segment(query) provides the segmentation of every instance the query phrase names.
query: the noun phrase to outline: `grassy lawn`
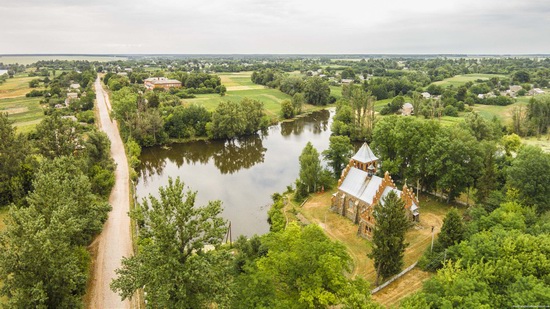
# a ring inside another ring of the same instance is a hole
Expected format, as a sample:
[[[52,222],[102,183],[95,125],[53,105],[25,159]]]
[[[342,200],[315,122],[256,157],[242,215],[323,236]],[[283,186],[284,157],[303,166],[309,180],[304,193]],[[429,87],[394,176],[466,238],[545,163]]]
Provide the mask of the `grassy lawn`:
[[[313,194],[302,207],[290,202],[285,214],[289,220],[296,220],[295,213],[306,218],[308,222],[317,224],[322,227],[329,237],[344,244],[354,262],[351,277],[360,276],[373,283],[376,277],[373,261],[366,255],[371,252],[371,242],[358,236],[357,235],[357,226],[347,219],[329,210],[332,192]],[[420,222],[407,232],[406,241],[409,245],[405,252],[404,262],[406,267],[418,260],[431,243],[431,227],[434,226],[436,234],[440,231],[444,217],[451,206],[441,202],[437,199],[422,193],[420,198],[421,212]],[[385,289],[375,299],[386,306],[396,304],[404,297],[418,290],[422,287],[421,283],[432,275],[416,269],[410,273],[404,276]]]
[[[9,64],[14,64],[16,63],[26,65],[34,63],[38,61],[49,60],[63,60],[72,61],[83,60],[104,62],[111,61],[122,60],[126,60],[126,57],[100,56],[89,56],[83,55],[81,56],[55,55],[39,56],[33,55],[27,56],[0,56],[0,63]]]
[[[459,75],[449,78],[445,79],[441,81],[435,82],[432,84],[439,85],[444,87],[451,86],[458,87],[465,84],[470,81],[474,82],[479,79],[483,80],[487,80],[493,77],[503,78],[507,76],[504,75],[496,74],[467,74],[463,75]]]

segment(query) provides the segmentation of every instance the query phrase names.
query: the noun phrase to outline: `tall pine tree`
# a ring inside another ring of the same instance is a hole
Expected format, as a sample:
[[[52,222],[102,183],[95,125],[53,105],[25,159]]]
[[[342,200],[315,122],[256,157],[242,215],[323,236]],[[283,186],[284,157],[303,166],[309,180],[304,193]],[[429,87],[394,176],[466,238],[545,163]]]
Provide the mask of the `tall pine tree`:
[[[373,247],[372,251],[368,256],[374,260],[374,264],[377,274],[376,286],[381,278],[385,279],[400,272],[403,265],[403,257],[404,251],[407,245],[405,242],[405,234],[410,224],[405,212],[404,203],[397,195],[394,191],[390,191],[384,199],[377,205],[373,215],[376,221],[376,225],[374,230],[372,243]]]

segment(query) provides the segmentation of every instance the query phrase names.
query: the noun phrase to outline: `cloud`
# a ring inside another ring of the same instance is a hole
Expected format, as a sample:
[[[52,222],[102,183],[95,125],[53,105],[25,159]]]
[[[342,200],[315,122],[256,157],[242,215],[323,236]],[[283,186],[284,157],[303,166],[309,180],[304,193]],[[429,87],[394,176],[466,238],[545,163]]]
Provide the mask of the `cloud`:
[[[35,0],[2,2],[3,17],[0,21],[0,53],[532,53],[549,52],[550,41],[542,38],[550,29],[550,2],[542,0],[513,0],[504,2],[495,0],[452,0],[444,1],[422,0],[415,1],[397,0],[378,1],[368,0],[317,1],[309,0],[296,1],[286,0],[239,0],[183,1],[121,0],[117,1],[97,0],[82,1],[66,0],[41,1]]]

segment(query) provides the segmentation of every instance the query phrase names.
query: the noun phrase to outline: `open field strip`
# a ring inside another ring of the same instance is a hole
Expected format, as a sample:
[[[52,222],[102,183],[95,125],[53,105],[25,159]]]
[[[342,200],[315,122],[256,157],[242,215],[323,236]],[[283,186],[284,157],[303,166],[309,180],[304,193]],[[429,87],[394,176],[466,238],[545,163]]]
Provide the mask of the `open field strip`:
[[[458,87],[467,83],[468,82],[474,82],[479,79],[483,80],[487,80],[493,77],[503,78],[507,76],[499,74],[465,74],[463,75],[459,75],[449,78],[445,79],[441,81],[435,82],[432,84],[443,86],[443,87],[447,86],[451,86]]]

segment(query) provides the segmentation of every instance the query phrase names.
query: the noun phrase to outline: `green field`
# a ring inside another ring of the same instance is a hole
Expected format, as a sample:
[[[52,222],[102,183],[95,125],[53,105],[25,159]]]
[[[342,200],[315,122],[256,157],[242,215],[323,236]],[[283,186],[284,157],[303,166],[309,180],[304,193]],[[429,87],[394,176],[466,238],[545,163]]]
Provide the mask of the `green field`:
[[[223,85],[227,87],[226,95],[222,97],[217,94],[196,95],[196,98],[190,99],[182,99],[183,105],[196,104],[201,105],[211,111],[215,109],[221,101],[233,101],[238,102],[245,98],[249,98],[263,102],[267,114],[273,118],[277,118],[280,113],[280,103],[284,100],[291,100],[290,96],[278,90],[255,84],[250,79],[252,72],[241,72],[237,73],[223,73],[219,74]],[[303,108],[304,112],[321,108],[307,104]]]
[[[0,86],[0,112],[8,112],[10,120],[14,121],[14,125],[17,127],[19,132],[29,132],[44,116],[42,108],[40,104],[41,97],[29,98],[25,97],[25,94],[31,91],[31,89],[28,84],[29,81],[39,77],[29,77],[25,74],[20,74],[12,78],[10,78]],[[41,91],[44,88],[34,88]]]
[[[29,82],[34,79],[41,78],[39,77],[28,77],[27,74],[19,74],[12,78],[8,78],[4,83],[0,84],[0,99],[20,97],[25,95],[26,93],[30,92],[31,88],[29,86]],[[38,90],[42,90],[44,88],[34,88]]]
[[[330,91],[331,95],[335,96],[338,99],[342,97],[342,87],[340,86],[330,86]]]
[[[9,64],[13,64],[17,63],[19,64],[26,65],[34,63],[38,61],[51,60],[61,60],[74,61],[83,60],[104,62],[111,61],[122,60],[126,60],[126,57],[102,56],[96,56],[76,55],[72,56],[62,55],[53,55],[41,56],[31,55],[27,56],[21,55],[14,56],[6,55],[0,55],[0,63]]]
[[[0,99],[0,112],[8,112],[10,120],[14,121],[14,126],[18,127],[18,132],[29,132],[35,125],[39,123],[44,116],[43,110],[39,102],[41,98],[27,98],[23,96],[23,97],[4,99]]]
[[[493,77],[503,78],[507,76],[504,75],[496,74],[467,74],[463,75],[459,75],[449,78],[445,79],[441,81],[435,82],[432,84],[439,85],[445,87],[451,86],[458,87],[467,83],[468,82],[474,82],[479,79],[483,80],[487,80]]]

